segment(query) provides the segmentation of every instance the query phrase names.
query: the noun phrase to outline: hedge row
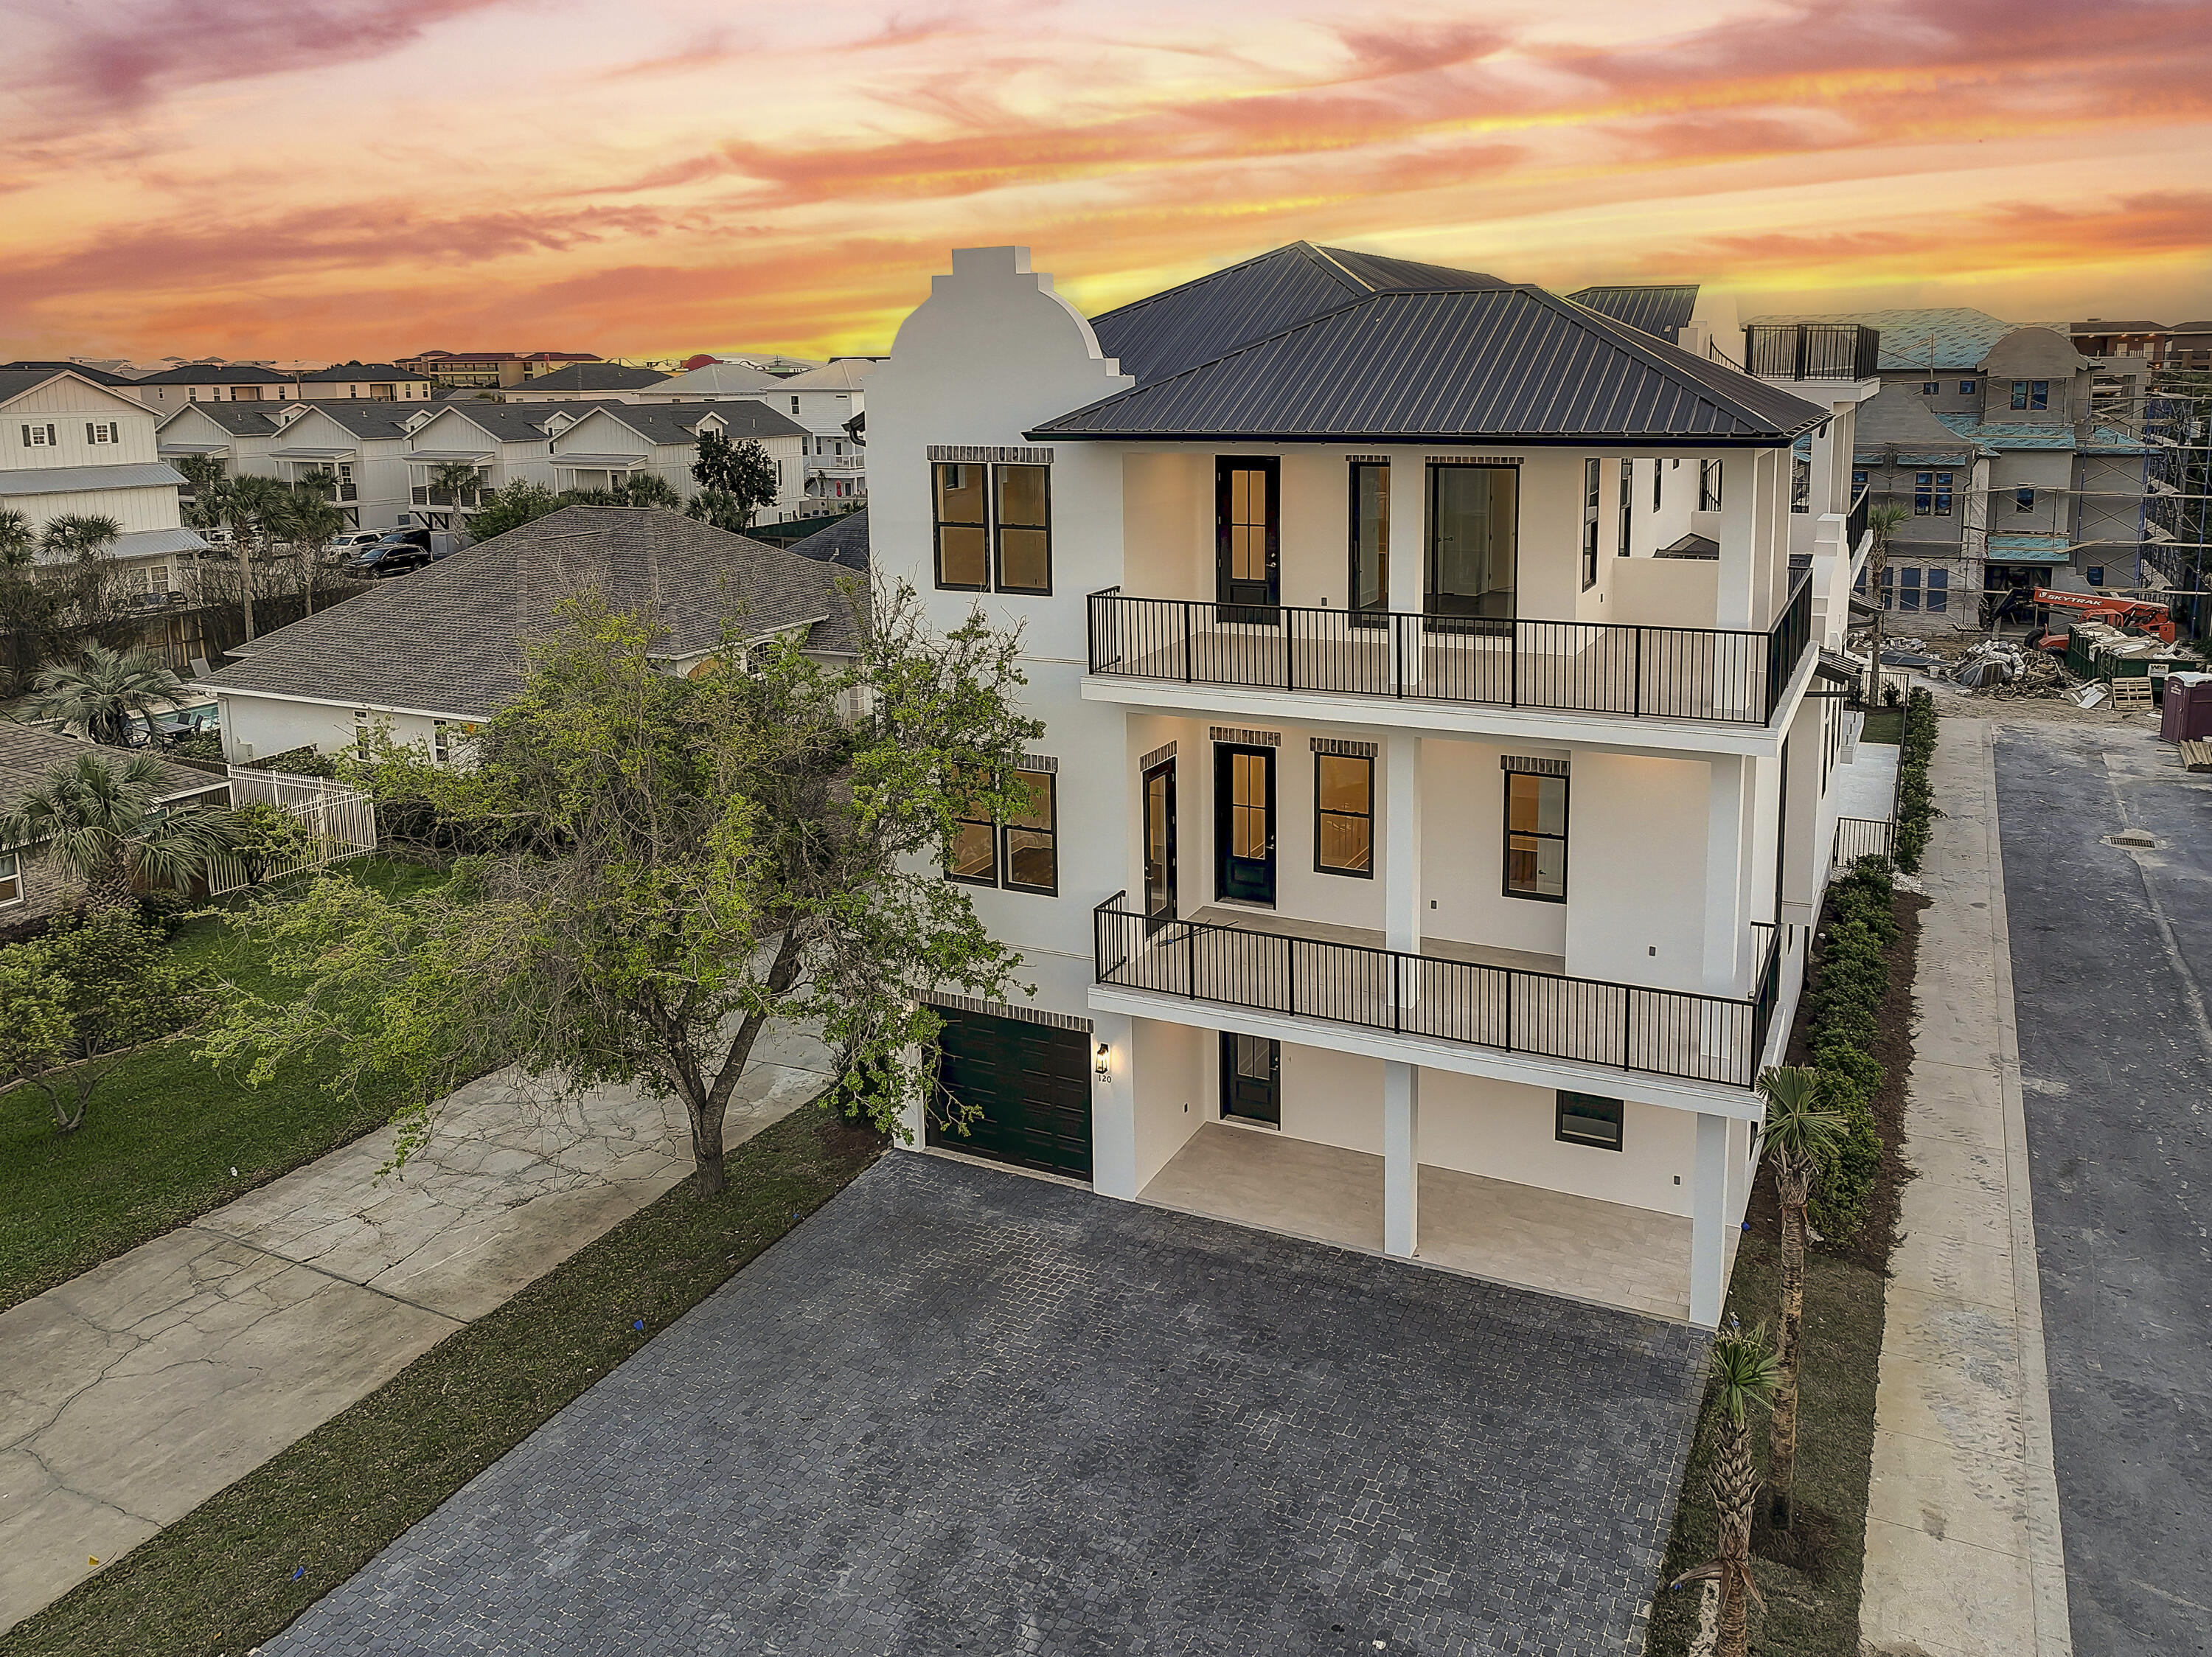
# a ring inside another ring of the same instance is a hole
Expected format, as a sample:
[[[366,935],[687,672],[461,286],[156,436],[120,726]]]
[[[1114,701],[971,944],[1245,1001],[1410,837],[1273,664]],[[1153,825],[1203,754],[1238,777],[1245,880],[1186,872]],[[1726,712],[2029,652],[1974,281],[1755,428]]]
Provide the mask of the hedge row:
[[[1847,1128],[1816,1187],[1808,1214],[1814,1227],[1830,1240],[1846,1241],[1864,1225],[1882,1152],[1872,1104],[1886,1073],[1873,1051],[1881,1010],[1890,987],[1891,949],[1899,933],[1892,912],[1893,887],[1885,861],[1864,857],[1830,889],[1826,941],[1816,982],[1806,998],[1809,1057],[1820,1072],[1824,1101],[1844,1116]]]
[[[1906,874],[1918,874],[1935,813],[1929,775],[1936,745],[1938,720],[1932,695],[1925,687],[1916,687],[1907,695],[1903,720],[1898,793],[1898,818],[1894,838],[1894,853],[1898,868]]]

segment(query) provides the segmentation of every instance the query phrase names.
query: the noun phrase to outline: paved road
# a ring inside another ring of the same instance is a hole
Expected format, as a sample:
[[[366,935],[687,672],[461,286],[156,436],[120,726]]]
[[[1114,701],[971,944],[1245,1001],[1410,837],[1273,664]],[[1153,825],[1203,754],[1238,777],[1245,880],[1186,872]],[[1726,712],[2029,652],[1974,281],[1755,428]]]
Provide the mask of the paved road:
[[[2212,1654],[2212,1037],[2203,994],[2212,984],[2212,778],[2185,775],[2164,746],[2142,728],[2011,726],[1997,734],[2000,817],[2044,1306],[2054,1441],[2074,1644],[2080,1654]],[[2134,832],[2154,838],[2155,850],[2115,848],[2105,838]]]
[[[1705,1342],[1691,1331],[940,1159],[896,1153],[264,1648],[269,1657],[402,1653],[1198,1653],[1615,1654],[1636,1647],[1691,1426]]]

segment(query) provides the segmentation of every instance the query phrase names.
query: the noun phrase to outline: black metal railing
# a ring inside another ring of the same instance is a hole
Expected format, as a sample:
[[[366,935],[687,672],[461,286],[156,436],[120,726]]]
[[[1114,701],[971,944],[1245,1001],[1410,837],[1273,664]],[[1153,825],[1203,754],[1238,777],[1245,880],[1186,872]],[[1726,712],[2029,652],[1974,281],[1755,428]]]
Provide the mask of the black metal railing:
[[[1875,377],[1879,368],[1880,330],[1856,323],[1808,323],[1754,325],[1745,328],[1746,371],[1760,378],[1799,381],[1811,379],[1863,381]]]
[[[1870,489],[1862,485],[1854,498],[1847,514],[1847,539],[1844,552],[1847,557],[1855,557],[1869,528]]]
[[[1121,906],[1127,893],[1118,892],[1094,909],[1094,968],[1100,984],[1644,1073],[1749,1087],[1763,1055],[1780,988],[1779,931],[1771,923],[1754,923],[1755,970],[1752,995],[1740,998],[1625,984],[1192,921],[1153,922]]]
[[[480,506],[488,490],[481,487],[457,490],[416,484],[410,490],[410,504],[418,506],[457,507],[471,510]]]
[[[1765,631],[1443,616],[1134,597],[1111,588],[1089,595],[1089,671],[1095,674],[1239,686],[1436,700],[1547,710],[1760,724],[1770,722],[1811,637],[1811,588],[1808,578],[1797,582],[1775,624]]]
[[[1832,881],[1863,858],[1870,856],[1887,859],[1892,854],[1894,835],[1894,822],[1844,817],[1838,819],[1832,845],[1828,879]]]

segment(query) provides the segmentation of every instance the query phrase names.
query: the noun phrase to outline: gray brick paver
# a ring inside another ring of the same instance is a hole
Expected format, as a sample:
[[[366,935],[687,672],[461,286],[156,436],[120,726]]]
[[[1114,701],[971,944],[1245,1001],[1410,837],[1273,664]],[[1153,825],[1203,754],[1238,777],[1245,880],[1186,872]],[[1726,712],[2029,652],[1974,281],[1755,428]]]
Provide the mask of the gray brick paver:
[[[950,1651],[1018,1657],[1226,1651],[1345,1657],[1388,1639],[1389,1654],[1622,1654],[1637,1642],[1698,1394],[1704,1340],[1689,1331],[935,1159],[896,1155],[885,1161],[262,1648],[267,1657],[511,1652],[520,1657],[689,1650],[833,1657]]]

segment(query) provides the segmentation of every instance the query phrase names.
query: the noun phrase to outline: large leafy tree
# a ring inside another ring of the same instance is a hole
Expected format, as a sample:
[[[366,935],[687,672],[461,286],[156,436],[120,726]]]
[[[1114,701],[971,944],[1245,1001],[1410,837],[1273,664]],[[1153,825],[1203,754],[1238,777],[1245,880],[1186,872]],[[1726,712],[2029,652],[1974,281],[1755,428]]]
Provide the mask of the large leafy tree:
[[[758,1037],[771,1020],[817,1021],[842,1062],[848,1106],[893,1130],[908,1102],[928,1099],[939,1019],[922,999],[933,989],[1001,999],[1012,992],[1015,955],[981,929],[962,887],[940,878],[957,814],[1023,808],[1014,770],[1040,727],[1017,710],[1016,640],[976,618],[945,636],[927,629],[910,589],[879,595],[860,661],[836,670],[732,617],[716,662],[689,679],[662,671],[652,629],[585,594],[565,603],[555,634],[531,648],[521,694],[487,725],[462,765],[439,766],[416,751],[383,745],[362,772],[384,801],[474,848],[438,892],[393,903],[335,873],[286,902],[251,905],[234,923],[266,938],[274,966],[301,987],[280,1001],[237,990],[203,1051],[218,1062],[249,1056],[257,1078],[288,1056],[336,1045],[335,1086],[357,1090],[376,1076],[401,1088],[400,1156],[419,1144],[432,1103],[468,1076],[507,1061],[573,1083],[636,1082],[683,1101],[702,1194],[725,1189],[723,1119]]]
[[[1747,1657],[1749,1608],[1757,1593],[1750,1563],[1750,1538],[1759,1480],[1752,1448],[1751,1410],[1769,1407],[1778,1380],[1776,1358],[1761,1327],[1747,1333],[1733,1325],[1717,1337],[1710,1358],[1711,1378],[1718,1406],[1717,1436],[1710,1483],[1717,1515],[1717,1557],[1685,1574],[1672,1586],[1703,1580],[1717,1580],[1721,1590],[1716,1657]]]
[[[472,538],[479,543],[557,510],[568,501],[542,484],[519,478],[488,494],[469,523]]]
[[[1775,1184],[1782,1218],[1781,1310],[1777,1355],[1777,1378],[1769,1438],[1772,1522],[1778,1529],[1791,1528],[1804,1300],[1808,1204],[1813,1183],[1842,1142],[1846,1124],[1843,1114],[1822,1104],[1820,1071],[1810,1067],[1770,1067],[1759,1080],[1765,1100],[1765,1154]]]
[[[758,509],[774,503],[781,487],[778,466],[762,445],[753,439],[734,443],[725,433],[710,429],[698,435],[696,458],[691,469],[693,478],[709,496],[719,495],[732,500],[742,521],[733,527],[739,533],[749,527]],[[722,527],[733,527],[705,510],[694,510],[690,515],[705,518]]]
[[[143,649],[116,650],[94,643],[77,662],[49,667],[39,675],[27,711],[33,719],[60,721],[66,728],[96,743],[111,746],[132,746],[133,722],[143,718],[150,734],[154,713],[172,708],[184,694],[184,686],[157,655]]]
[[[175,961],[163,936],[127,908],[64,914],[37,941],[0,949],[0,1000],[10,1014],[0,1022],[0,1075],[35,1087],[46,1094],[58,1131],[69,1134],[82,1125],[96,1087],[138,1045],[176,1033],[204,1012],[208,1002],[202,978]]]
[[[209,807],[163,807],[158,801],[167,783],[162,766],[153,756],[88,750],[52,768],[0,818],[0,850],[40,849],[40,854],[83,886],[90,906],[108,909],[131,905],[137,888],[187,892],[214,856],[228,849],[233,838],[229,813]]]

